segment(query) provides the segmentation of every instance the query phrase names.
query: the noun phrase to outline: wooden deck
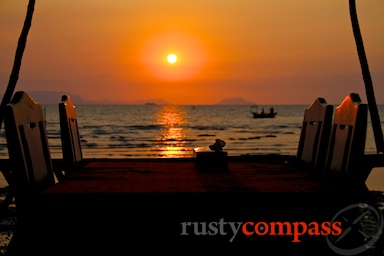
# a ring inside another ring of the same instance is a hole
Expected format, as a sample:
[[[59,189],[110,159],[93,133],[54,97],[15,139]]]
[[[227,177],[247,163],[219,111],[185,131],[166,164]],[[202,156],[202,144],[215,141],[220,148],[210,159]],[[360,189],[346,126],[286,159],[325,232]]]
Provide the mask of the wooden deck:
[[[289,163],[289,158],[279,158],[275,157],[273,162],[264,156],[264,160],[254,161],[245,161],[234,158],[228,162],[228,171],[219,172],[197,171],[195,167],[195,162],[191,159],[121,159],[95,160],[85,164],[80,171],[74,173],[67,179],[47,189],[44,193],[128,193],[143,192],[147,193],[160,192],[256,192],[313,192],[317,193],[330,192],[336,192],[340,190],[340,186],[323,181]]]
[[[193,251],[197,252],[201,251],[217,253],[230,252],[238,254],[253,251],[268,250],[269,253],[284,253],[284,255],[333,255],[324,236],[312,236],[305,234],[300,236],[301,242],[292,242],[292,235],[282,236],[248,236],[238,233],[232,242],[228,241],[234,236],[229,225],[215,235],[195,235],[192,227],[189,231],[190,235],[182,235],[182,223],[206,223],[208,228],[209,223],[230,222],[293,222],[330,222],[340,209],[364,199],[358,190],[346,190],[338,185],[325,182],[304,170],[300,170],[292,163],[293,157],[277,156],[229,158],[228,172],[197,172],[194,159],[109,159],[89,160],[80,171],[74,172],[65,180],[54,185],[43,191],[35,201],[31,202],[30,211],[19,220],[18,227],[10,252],[44,255],[127,255],[138,249],[141,254],[162,252],[180,255]],[[54,161],[54,165],[58,166],[61,162]]]

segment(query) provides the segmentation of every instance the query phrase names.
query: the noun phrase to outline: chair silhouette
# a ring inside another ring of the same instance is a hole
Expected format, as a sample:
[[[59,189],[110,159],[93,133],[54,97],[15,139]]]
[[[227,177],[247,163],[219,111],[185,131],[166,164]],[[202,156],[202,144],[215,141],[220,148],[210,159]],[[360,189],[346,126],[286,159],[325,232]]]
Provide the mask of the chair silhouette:
[[[5,109],[4,118],[5,131],[8,149],[12,175],[12,188],[15,196],[17,211],[24,214],[33,196],[55,183],[55,179],[50,154],[45,124],[42,106],[36,102],[26,93],[22,91],[18,91],[14,95],[10,103],[6,105]]]
[[[332,179],[341,181],[342,180],[355,180],[363,183],[368,176],[362,169],[364,161],[364,153],[367,124],[367,104],[363,104],[358,94],[354,93],[350,93],[344,100],[335,110],[329,147],[327,158],[326,171],[328,176]]]
[[[66,95],[63,95],[60,103],[59,104],[60,126],[61,132],[62,149],[63,157],[63,163],[66,175],[70,174],[74,170],[80,166],[83,159],[82,152],[81,144],[78,126],[77,118],[76,109],[71,100],[70,96]]]
[[[322,172],[324,168],[328,149],[328,145],[331,132],[331,128],[333,111],[333,105],[328,105],[324,98],[319,97],[305,110],[300,137],[296,159],[305,164],[310,166],[310,167],[318,172]]]

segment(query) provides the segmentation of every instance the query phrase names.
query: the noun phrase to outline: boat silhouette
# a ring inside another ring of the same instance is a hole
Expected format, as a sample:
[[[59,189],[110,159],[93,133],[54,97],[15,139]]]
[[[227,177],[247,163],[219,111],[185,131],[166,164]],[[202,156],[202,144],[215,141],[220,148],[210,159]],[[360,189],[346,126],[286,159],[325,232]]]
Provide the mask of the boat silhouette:
[[[277,112],[275,112],[273,107],[271,107],[269,112],[265,112],[263,107],[261,111],[262,112],[258,112],[257,110],[257,106],[255,105],[253,106],[252,106],[250,111],[253,115],[254,118],[275,118],[275,117],[277,114]]]

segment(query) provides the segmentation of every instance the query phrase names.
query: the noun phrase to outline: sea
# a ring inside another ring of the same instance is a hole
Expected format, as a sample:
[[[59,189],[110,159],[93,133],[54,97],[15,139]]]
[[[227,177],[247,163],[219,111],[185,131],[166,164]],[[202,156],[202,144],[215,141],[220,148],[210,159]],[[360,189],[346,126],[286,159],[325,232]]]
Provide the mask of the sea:
[[[258,106],[259,112],[263,107],[267,112],[271,106],[277,113],[276,118],[258,119],[253,118],[253,106],[243,105],[149,105],[76,105],[83,157],[88,158],[191,158],[195,148],[207,147],[215,143],[216,139],[220,139],[226,142],[224,147],[229,156],[275,154],[296,155],[300,135],[304,112],[308,105],[288,105]],[[59,117],[59,109],[57,105],[43,105],[49,146],[52,159],[62,159]],[[384,210],[384,168],[374,168],[366,182],[368,189],[379,193],[378,205],[380,209]],[[0,245],[4,248],[13,236],[16,219],[12,215],[6,222],[0,223],[9,229],[3,228],[5,232],[0,232]],[[376,154],[376,148],[369,116],[365,152],[367,154]],[[8,154],[4,128],[0,129],[0,158],[7,159]],[[8,184],[0,172],[0,202],[5,199]],[[384,105],[378,105],[382,129],[384,122]]]
[[[308,105],[288,105],[258,106],[258,112],[263,108],[267,111],[272,106],[277,114],[275,118],[257,119],[253,118],[254,106],[244,105],[158,105],[148,104],[146,105],[76,105],[77,115],[83,155],[84,158],[191,158],[195,148],[206,148],[215,143],[216,139],[224,140],[225,144],[223,149],[227,151],[229,156],[276,154],[296,156],[304,112]],[[49,145],[52,159],[58,159],[62,158],[58,104],[43,106]],[[370,189],[384,191],[384,168],[374,168],[367,181]],[[365,154],[376,154],[376,148],[369,115],[365,150]],[[4,131],[3,127],[0,131],[0,159],[8,159],[8,153]],[[384,105],[378,106],[382,127],[384,131]],[[4,178],[0,176],[0,187],[6,186]]]
[[[273,154],[296,155],[304,112],[308,105],[288,105],[258,106],[259,112],[263,107],[267,112],[272,106],[277,114],[275,118],[255,119],[250,110],[254,111],[254,106],[241,105],[160,105],[146,104],[148,105],[77,105],[76,108],[83,155],[84,158],[192,158],[194,148],[207,147],[215,143],[215,139],[221,139],[226,143],[224,147],[229,156],[251,155],[258,154]],[[49,144],[52,159],[62,158],[58,104],[53,105],[43,105]],[[365,152],[369,154],[377,153],[369,117]],[[4,129],[0,129],[0,158],[8,158],[7,148]],[[384,105],[378,106],[382,127],[384,123]]]

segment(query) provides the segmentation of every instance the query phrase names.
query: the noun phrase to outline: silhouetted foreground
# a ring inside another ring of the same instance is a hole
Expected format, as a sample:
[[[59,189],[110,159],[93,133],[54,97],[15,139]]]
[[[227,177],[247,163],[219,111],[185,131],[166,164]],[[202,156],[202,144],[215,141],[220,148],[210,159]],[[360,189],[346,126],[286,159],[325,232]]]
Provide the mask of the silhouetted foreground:
[[[339,185],[326,182],[305,172],[300,172],[289,164],[290,158],[280,156],[263,156],[256,161],[250,158],[230,158],[227,172],[197,172],[193,159],[143,160],[102,160],[92,161],[66,179],[48,188],[33,202],[29,206],[31,210],[18,220],[18,227],[13,245],[9,252],[17,252],[19,256],[27,253],[33,255],[126,255],[138,250],[140,254],[165,252],[183,255],[188,252],[237,253],[253,252],[284,253],[284,255],[336,255],[327,244],[327,232],[338,231],[320,225],[328,225],[340,210],[350,205],[362,202],[373,204],[374,202],[357,188],[347,190]],[[286,223],[292,230],[282,229],[280,235],[271,233],[271,223]],[[314,222],[319,223],[318,231],[324,234],[308,234],[309,225]],[[345,240],[347,245],[356,243],[355,236],[352,241]],[[254,228],[258,222],[260,225],[257,234]],[[295,226],[300,234],[295,238]],[[248,222],[247,226],[243,229],[243,225]],[[269,231],[261,232],[269,227]]]
[[[137,159],[133,160],[91,159],[76,158],[74,152],[79,148],[79,138],[75,118],[67,115],[60,120],[69,130],[60,134],[70,147],[62,147],[68,154],[61,160],[53,163],[50,157],[42,108],[25,92],[20,91],[15,94],[11,104],[7,105],[5,124],[8,150],[10,157],[7,173],[12,174],[11,187],[16,199],[17,217],[17,231],[11,247],[19,255],[125,254],[138,250],[154,253],[176,253],[210,251],[215,254],[231,252],[237,254],[257,250],[288,255],[328,255],[332,254],[351,255],[371,251],[376,245],[384,228],[382,216],[364,183],[373,166],[383,166],[381,155],[364,155],[364,148],[367,122],[367,107],[354,92],[348,95],[336,110],[331,125],[331,116],[325,100],[318,99],[306,110],[297,157],[281,156],[245,156],[228,158],[220,143],[219,151],[197,152],[195,159]],[[68,113],[68,108],[62,108],[61,113]],[[322,139],[330,143],[322,146]]]

